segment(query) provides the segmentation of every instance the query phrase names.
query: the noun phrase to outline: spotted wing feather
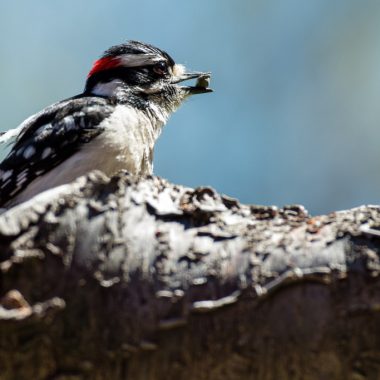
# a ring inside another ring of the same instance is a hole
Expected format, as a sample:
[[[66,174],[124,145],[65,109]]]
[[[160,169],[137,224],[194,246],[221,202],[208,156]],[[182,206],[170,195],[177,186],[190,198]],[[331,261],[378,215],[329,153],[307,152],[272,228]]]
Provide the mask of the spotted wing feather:
[[[80,149],[81,145],[90,141],[104,130],[98,125],[112,113],[112,106],[107,99],[96,97],[77,98],[71,99],[55,104],[26,120],[23,124],[20,132],[9,154],[0,164],[0,205],[4,205],[13,197],[22,191],[37,177],[51,170]]]

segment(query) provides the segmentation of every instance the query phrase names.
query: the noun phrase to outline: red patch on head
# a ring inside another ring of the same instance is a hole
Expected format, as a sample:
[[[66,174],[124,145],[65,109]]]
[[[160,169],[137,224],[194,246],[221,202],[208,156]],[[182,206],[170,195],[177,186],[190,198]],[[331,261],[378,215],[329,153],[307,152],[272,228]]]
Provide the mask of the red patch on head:
[[[119,58],[111,57],[103,57],[96,61],[95,62],[93,66],[88,75],[88,77],[89,77],[101,71],[102,71],[114,68],[121,65],[121,61]]]

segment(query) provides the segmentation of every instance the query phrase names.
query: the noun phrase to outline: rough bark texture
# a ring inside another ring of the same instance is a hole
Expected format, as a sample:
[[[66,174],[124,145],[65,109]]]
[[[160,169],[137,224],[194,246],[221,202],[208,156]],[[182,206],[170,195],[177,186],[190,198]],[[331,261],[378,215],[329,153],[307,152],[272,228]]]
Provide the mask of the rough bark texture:
[[[124,173],[110,180],[98,173],[93,174],[39,196],[0,215],[1,293],[0,320],[0,379],[94,379],[175,380],[258,379],[263,380],[380,379],[380,284],[379,280],[380,208],[371,206],[311,218],[301,206],[292,206],[281,208],[243,205],[208,188],[191,189],[174,185],[154,176],[137,182]]]

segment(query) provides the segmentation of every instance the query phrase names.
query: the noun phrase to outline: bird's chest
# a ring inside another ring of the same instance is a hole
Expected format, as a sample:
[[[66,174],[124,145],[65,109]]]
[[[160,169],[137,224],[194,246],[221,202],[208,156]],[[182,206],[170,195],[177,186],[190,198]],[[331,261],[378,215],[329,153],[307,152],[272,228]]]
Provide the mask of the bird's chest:
[[[105,131],[97,137],[87,149],[98,151],[99,157],[98,168],[108,175],[112,175],[124,168],[134,175],[143,175],[152,173],[153,150],[155,142],[160,132],[161,127],[154,124],[148,116],[141,112],[125,106],[117,106],[115,112],[101,124]]]

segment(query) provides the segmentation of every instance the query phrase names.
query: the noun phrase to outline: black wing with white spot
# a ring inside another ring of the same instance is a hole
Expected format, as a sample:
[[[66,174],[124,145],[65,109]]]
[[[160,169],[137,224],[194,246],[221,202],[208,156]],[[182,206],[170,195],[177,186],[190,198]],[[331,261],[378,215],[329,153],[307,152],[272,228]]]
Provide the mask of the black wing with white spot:
[[[12,198],[24,189],[37,177],[49,171],[65,160],[77,151],[81,145],[87,143],[103,131],[99,124],[112,113],[113,108],[109,100],[98,97],[77,97],[53,105],[28,119],[20,126],[20,130],[15,143],[7,157],[0,164],[0,205],[4,205]]]

